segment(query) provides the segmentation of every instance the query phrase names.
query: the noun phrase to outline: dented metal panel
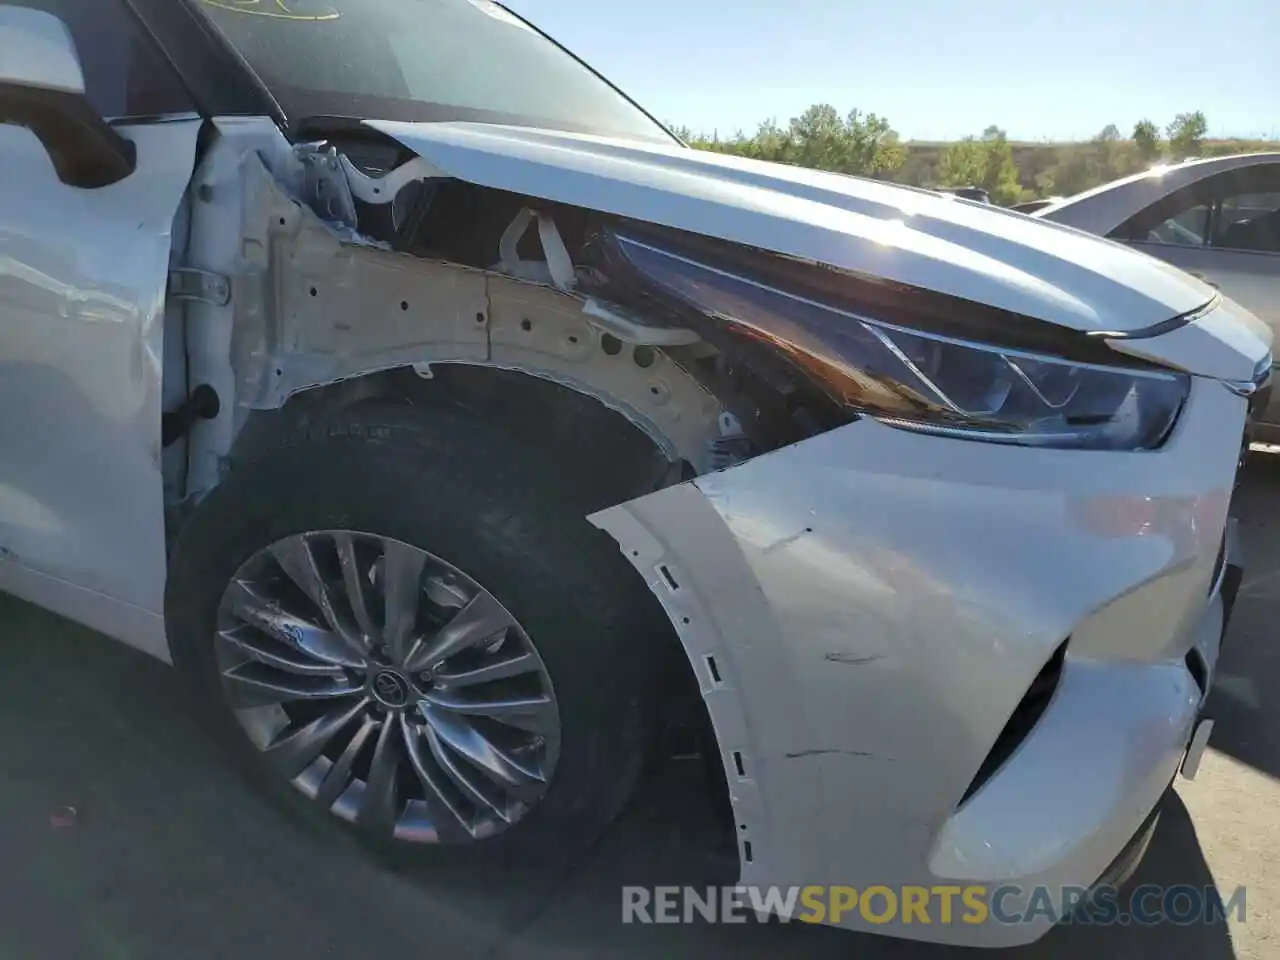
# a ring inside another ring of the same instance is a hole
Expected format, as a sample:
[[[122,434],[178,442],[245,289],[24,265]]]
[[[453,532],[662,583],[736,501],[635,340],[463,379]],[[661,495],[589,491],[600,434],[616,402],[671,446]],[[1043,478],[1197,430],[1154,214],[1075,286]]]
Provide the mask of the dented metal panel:
[[[0,586],[163,657],[166,648],[160,619],[166,560],[160,436],[166,288],[175,220],[193,168],[199,120],[117,127],[137,148],[138,167],[132,175],[110,186],[90,190],[70,189],[57,178],[44,147],[30,130],[0,125],[5,170],[0,182],[4,229],[0,237],[0,550]]]
[[[1201,696],[1182,658],[1221,614],[1208,600],[1241,438],[1245,401],[1221,383],[1198,379],[1175,436],[1157,453],[1101,453],[1009,447],[923,436],[866,420],[594,515],[663,604],[696,672],[719,739],[741,838],[742,878],[748,883],[874,885],[992,882],[1090,885],[1137,828],[1174,774]],[[1066,638],[1070,638],[1060,692],[1017,753],[958,812],[956,806],[1025,689]],[[988,926],[965,930],[966,943],[1004,945],[1034,940],[1041,928]],[[1092,750],[1085,765],[1063,756],[1065,731]],[[910,937],[935,937],[928,928],[872,928]],[[845,925],[865,926],[853,911]]]

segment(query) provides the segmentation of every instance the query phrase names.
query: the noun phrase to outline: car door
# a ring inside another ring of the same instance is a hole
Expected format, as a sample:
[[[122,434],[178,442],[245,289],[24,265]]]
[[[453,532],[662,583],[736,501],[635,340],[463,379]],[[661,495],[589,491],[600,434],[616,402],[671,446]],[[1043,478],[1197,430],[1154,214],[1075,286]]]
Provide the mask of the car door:
[[[1280,339],[1280,163],[1271,162],[1213,175],[1168,196],[1123,224],[1112,236],[1207,280],[1268,324]]]
[[[47,147],[30,128],[0,122],[0,587],[162,656],[167,655],[161,617],[166,560],[161,434],[165,304],[175,221],[191,178],[201,122],[172,68],[122,0],[20,0],[5,6],[35,8],[61,17],[77,45],[88,103],[132,147],[137,159],[132,172],[107,186],[73,186],[63,181]]]

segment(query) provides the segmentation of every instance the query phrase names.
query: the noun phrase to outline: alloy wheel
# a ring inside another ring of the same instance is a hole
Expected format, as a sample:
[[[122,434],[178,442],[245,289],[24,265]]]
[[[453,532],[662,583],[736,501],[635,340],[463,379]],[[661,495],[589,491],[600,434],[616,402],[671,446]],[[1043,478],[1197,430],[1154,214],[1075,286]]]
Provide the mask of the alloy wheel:
[[[465,843],[493,836],[519,821],[545,794],[558,757],[561,730],[558,706],[546,667],[523,628],[492,594],[460,570],[428,552],[397,540],[349,531],[315,531],[289,537],[260,550],[239,568],[224,592],[218,615],[217,656],[225,697],[241,726],[272,768],[319,805],[376,836],[418,843]]]

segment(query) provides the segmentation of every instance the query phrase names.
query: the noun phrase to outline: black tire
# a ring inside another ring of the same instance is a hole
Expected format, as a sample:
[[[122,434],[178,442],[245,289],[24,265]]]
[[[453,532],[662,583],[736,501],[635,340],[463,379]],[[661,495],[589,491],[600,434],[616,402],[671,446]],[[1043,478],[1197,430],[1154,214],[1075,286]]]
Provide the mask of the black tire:
[[[607,536],[586,523],[581,503],[558,476],[568,468],[546,463],[516,439],[447,407],[423,413],[390,409],[356,410],[286,438],[235,467],[183,527],[174,552],[166,593],[167,630],[176,665],[191,683],[200,713],[254,783],[312,824],[358,837],[398,864],[556,865],[571,861],[600,835],[627,802],[647,758],[655,721],[656,632],[667,628],[656,602]],[[350,529],[402,540],[443,558],[483,585],[518,619],[540,654],[554,685],[561,721],[560,757],[545,795],[523,819],[495,837],[459,846],[372,840],[316,805],[269,769],[234,717],[223,695],[214,646],[218,606],[225,587],[239,566],[257,551],[289,535],[322,529]]]

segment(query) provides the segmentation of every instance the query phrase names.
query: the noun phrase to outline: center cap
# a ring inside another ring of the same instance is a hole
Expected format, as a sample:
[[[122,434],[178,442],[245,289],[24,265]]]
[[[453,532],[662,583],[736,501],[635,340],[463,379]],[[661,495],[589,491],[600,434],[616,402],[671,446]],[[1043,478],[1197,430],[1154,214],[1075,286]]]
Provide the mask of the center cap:
[[[392,671],[384,670],[374,676],[371,685],[371,689],[374,696],[380,703],[389,708],[397,709],[405,707],[409,703],[411,694],[408,682],[398,674]]]

